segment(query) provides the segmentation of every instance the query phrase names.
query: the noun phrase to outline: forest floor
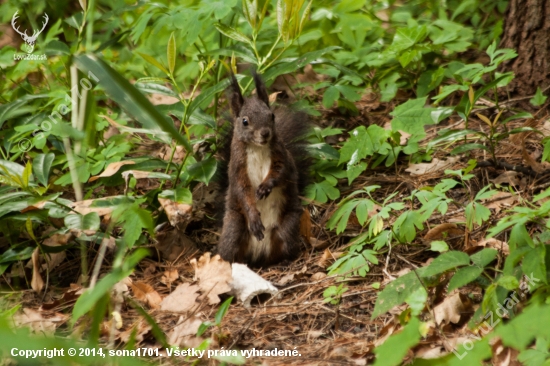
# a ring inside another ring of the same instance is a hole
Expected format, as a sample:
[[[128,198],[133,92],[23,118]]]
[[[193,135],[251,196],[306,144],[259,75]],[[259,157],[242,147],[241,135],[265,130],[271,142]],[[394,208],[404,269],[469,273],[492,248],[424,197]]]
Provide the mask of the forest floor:
[[[372,185],[382,186],[373,196],[382,199],[397,191],[393,201],[400,201],[413,191],[440,182],[447,170],[465,168],[471,158],[478,161],[468,188],[453,189],[453,199],[460,203],[490,183],[516,188],[516,194],[502,192],[484,203],[493,213],[490,220],[469,233],[459,224],[465,221],[464,209],[460,205],[450,206],[447,215],[433,215],[412,244],[394,246],[379,256],[380,264],[373,264],[365,277],[327,276],[327,269],[346,249],[350,240],[363,231],[353,213],[343,234],[338,235],[326,229],[326,223],[336,209],[336,204],[312,202],[306,206],[311,218],[311,238],[298,259],[287,264],[261,269],[256,272],[279,289],[277,296],[257,299],[248,308],[235,299],[218,326],[211,326],[200,336],[196,335],[201,323],[213,321],[220,304],[229,295],[210,296],[197,284],[196,269],[217,259],[206,257],[199,259],[206,252],[214,252],[220,230],[212,218],[213,188],[201,186],[210,198],[197,204],[186,229],[180,230],[170,226],[161,228],[149,246],[154,254],[141,262],[131,276],[115,287],[112,307],[120,316],[118,324],[106,320],[102,327],[102,342],[123,349],[129,342],[137,347],[158,348],[164,356],[166,351],[154,335],[154,329],[130,299],[144,307],[169,341],[196,348],[208,338],[210,350],[298,350],[299,356],[281,357],[263,356],[250,358],[245,362],[275,365],[367,365],[374,360],[373,349],[402,328],[405,305],[399,306],[373,320],[371,316],[379,291],[394,279],[429,263],[439,253],[429,250],[431,241],[444,239],[451,249],[471,254],[485,247],[492,247],[507,255],[506,238],[485,239],[487,229],[497,222],[500,214],[518,204],[518,198],[527,198],[549,185],[543,175],[533,172],[546,170],[536,160],[541,154],[534,149],[541,144],[538,135],[524,133],[499,141],[496,157],[505,164],[493,167],[488,156],[478,151],[452,156],[442,149],[437,150],[431,163],[413,164],[401,157],[394,166],[369,169],[349,187],[344,179],[339,184],[343,197],[357,189]],[[14,318],[16,324],[30,324],[35,333],[52,328],[63,334],[72,307],[82,290],[80,251],[67,251],[65,259],[50,271],[44,296],[29,290],[17,290],[14,284],[15,268],[9,275],[14,294],[7,302],[21,302],[24,313]],[[449,293],[445,292],[446,280],[430,291],[430,308],[426,319],[433,315],[426,338],[408,353],[406,360],[415,357],[435,358],[451,352],[466,339],[475,339],[478,335],[466,326],[484,296],[478,286],[471,285]],[[352,117],[343,116],[336,110],[326,110],[316,122],[324,127],[336,127],[349,131],[360,125],[387,125],[394,105],[378,102],[375,95],[366,94],[357,105],[360,115]],[[428,128],[425,142],[430,141],[444,128],[463,128],[464,122],[450,120]],[[493,343],[494,364],[515,358],[512,351]],[[323,292],[329,287],[342,285],[347,289],[336,303],[328,302]],[[527,126],[536,127],[544,131],[548,126],[535,126],[533,120],[518,119],[509,128]],[[99,273],[109,273],[111,266],[112,254],[108,251]],[[180,364],[184,359],[152,358],[162,364]],[[471,119],[469,129],[486,129],[481,120]],[[96,263],[98,252],[90,250],[88,257],[90,268]],[[21,281],[29,281],[29,269],[19,267],[21,277]],[[331,138],[334,145],[347,138],[345,133]],[[82,320],[75,329],[76,334],[84,330],[88,320]],[[173,305],[161,305],[170,294]],[[140,189],[152,189],[156,183],[150,183]],[[214,362],[204,357],[199,363]],[[545,116],[539,115],[535,121],[543,121]],[[118,295],[126,300],[116,301]],[[186,362],[197,360],[191,356]]]

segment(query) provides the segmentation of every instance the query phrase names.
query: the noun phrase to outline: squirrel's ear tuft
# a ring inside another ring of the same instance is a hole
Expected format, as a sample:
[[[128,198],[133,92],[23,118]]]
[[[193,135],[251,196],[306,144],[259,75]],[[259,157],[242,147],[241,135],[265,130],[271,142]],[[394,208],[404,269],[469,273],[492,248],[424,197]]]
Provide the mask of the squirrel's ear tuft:
[[[237,80],[234,74],[231,72],[230,79],[231,81],[229,90],[230,94],[230,103],[231,107],[234,117],[238,117],[240,113],[242,107],[244,103],[244,100]]]
[[[255,83],[257,96],[262,101],[269,107],[269,98],[265,85],[262,80],[260,76],[254,71],[253,70],[252,75]]]

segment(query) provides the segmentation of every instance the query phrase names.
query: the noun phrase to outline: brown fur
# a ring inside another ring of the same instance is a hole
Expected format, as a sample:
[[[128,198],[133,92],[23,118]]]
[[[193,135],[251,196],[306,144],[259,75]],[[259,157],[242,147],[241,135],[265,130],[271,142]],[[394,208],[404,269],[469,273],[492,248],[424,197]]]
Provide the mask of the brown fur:
[[[228,186],[226,196],[222,233],[218,247],[218,251],[222,258],[231,262],[247,263],[254,266],[265,266],[296,257],[300,251],[300,219],[303,211],[299,197],[300,191],[305,187],[307,174],[304,135],[307,129],[307,122],[304,114],[294,113],[285,108],[270,109],[267,91],[258,75],[253,74],[256,87],[256,96],[244,99],[238,84],[233,75],[230,91],[230,103],[233,114],[233,126],[229,135],[231,141],[228,160]],[[266,165],[261,164],[266,161],[269,166],[269,171]],[[267,170],[264,178],[262,170]],[[250,167],[247,164],[259,164]]]

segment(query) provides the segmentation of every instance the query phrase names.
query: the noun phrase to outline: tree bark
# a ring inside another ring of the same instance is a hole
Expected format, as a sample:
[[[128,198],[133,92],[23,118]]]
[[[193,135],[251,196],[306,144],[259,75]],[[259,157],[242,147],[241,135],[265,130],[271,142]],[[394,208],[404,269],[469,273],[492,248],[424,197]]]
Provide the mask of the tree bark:
[[[504,66],[504,71],[514,71],[515,79],[511,82],[509,91],[520,96],[534,95],[538,86],[543,89],[550,85],[550,0],[510,0],[506,15],[502,40],[499,48],[512,48],[517,51],[518,57],[507,62]]]

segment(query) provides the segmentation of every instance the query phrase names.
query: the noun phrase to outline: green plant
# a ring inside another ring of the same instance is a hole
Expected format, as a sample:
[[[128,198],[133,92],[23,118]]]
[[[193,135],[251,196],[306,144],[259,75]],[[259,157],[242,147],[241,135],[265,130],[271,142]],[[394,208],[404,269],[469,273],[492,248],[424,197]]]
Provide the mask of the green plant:
[[[221,323],[229,308],[233,299],[232,295],[224,301],[220,306],[218,310],[215,315],[213,323],[208,321],[201,324],[197,332],[197,336],[203,335],[209,328],[214,326],[218,327],[219,335],[221,335]]]
[[[333,305],[337,305],[340,304],[340,303],[342,296],[348,289],[346,286],[345,288],[343,283],[338,286],[331,286],[326,289],[323,293],[323,297],[325,298],[324,302],[329,302]]]

